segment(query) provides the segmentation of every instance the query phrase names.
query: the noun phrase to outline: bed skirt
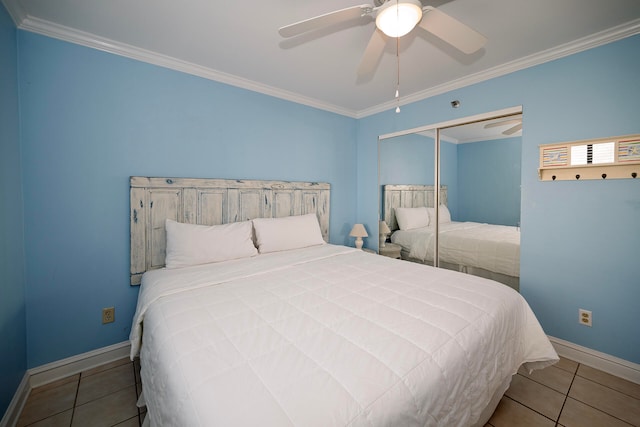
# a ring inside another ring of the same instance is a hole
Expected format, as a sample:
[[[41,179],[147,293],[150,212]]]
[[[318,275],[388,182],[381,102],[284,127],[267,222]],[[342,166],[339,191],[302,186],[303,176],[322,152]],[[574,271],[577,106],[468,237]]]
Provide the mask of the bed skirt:
[[[506,285],[519,292],[519,277],[506,275],[501,273],[493,272],[482,268],[466,266],[444,262],[440,262],[440,267],[450,270],[457,271],[493,280]],[[401,259],[408,261],[430,265],[434,264],[430,261],[422,261],[418,259],[410,257],[408,251],[402,248],[401,253]]]

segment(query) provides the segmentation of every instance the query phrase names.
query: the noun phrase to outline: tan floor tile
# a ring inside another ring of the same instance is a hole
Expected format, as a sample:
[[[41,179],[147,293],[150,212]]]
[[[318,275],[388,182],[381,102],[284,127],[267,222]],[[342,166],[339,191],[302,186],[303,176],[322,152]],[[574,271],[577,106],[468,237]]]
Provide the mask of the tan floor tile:
[[[85,377],[117,367],[126,364],[132,363],[130,358],[126,357],[93,368],[87,370],[82,372],[83,377]]]
[[[80,405],[95,399],[102,397],[131,385],[135,385],[135,378],[132,363],[117,366],[110,369],[96,373],[90,376],[81,376],[78,392],[78,396],[76,405]]]
[[[124,389],[76,407],[72,425],[74,427],[83,427],[87,426],[98,427],[109,427],[137,416],[138,413],[136,405],[135,386],[132,385]]]
[[[565,427],[600,427],[604,426],[611,427],[629,427],[629,424],[571,398],[566,402],[559,420],[559,424]]]
[[[78,384],[80,374],[75,374],[55,381],[38,387],[32,389],[29,396],[34,396],[35,394],[55,388],[65,384],[72,383]]]
[[[568,392],[573,378],[573,374],[567,371],[553,366],[551,366],[544,369],[533,371],[530,375],[526,369],[522,368],[517,372],[524,376],[566,395]]]
[[[558,363],[554,365],[553,366],[557,368],[565,370],[572,373],[573,375],[577,371],[579,364],[579,363],[572,360],[561,357],[558,359],[560,359]]]
[[[559,416],[565,399],[565,395],[557,392],[545,386],[523,376],[518,374],[513,377],[511,384],[505,395],[518,402],[536,411],[553,420],[557,420]]]
[[[73,409],[66,410],[67,411],[54,415],[43,420],[29,425],[29,427],[69,427],[71,424]]]
[[[576,375],[583,377],[628,395],[637,399],[640,399],[640,385],[612,375],[588,366],[581,364]]]
[[[29,395],[29,396],[17,424],[19,427],[27,425],[73,408],[77,389],[77,382],[68,382],[53,388],[48,387],[45,389]]]
[[[503,397],[488,423],[494,427],[551,427],[555,426],[555,422],[524,406],[507,397]]]
[[[640,401],[622,393],[579,376],[576,376],[568,396],[636,426],[640,426]]]
[[[137,416],[117,424],[113,427],[139,427],[140,425],[139,419]]]

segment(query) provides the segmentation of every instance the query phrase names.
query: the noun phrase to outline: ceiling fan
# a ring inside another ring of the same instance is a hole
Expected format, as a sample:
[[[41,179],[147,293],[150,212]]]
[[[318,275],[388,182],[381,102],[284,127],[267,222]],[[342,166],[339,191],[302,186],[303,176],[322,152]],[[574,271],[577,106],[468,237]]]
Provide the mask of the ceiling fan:
[[[363,17],[369,17],[376,21],[376,28],[366,48],[358,69],[358,76],[368,75],[373,72],[385,48],[387,37],[398,38],[409,33],[416,27],[432,34],[466,54],[470,54],[482,48],[487,40],[485,36],[450,16],[431,6],[422,6],[421,0],[374,0],[374,5],[361,5],[350,7],[321,15],[279,28],[279,34],[286,38],[297,36],[305,33]]]
[[[516,133],[522,130],[522,119],[520,116],[519,118],[511,119],[504,120],[490,123],[485,125],[484,128],[486,129],[505,126],[511,126],[502,132],[503,135],[511,135]]]

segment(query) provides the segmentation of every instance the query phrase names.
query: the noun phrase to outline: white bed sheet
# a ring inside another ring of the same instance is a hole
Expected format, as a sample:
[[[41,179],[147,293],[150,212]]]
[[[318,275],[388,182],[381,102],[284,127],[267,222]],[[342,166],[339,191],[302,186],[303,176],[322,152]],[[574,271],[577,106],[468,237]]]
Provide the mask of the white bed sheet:
[[[415,425],[462,426],[474,424],[498,387],[524,363],[531,370],[557,362],[557,355],[528,305],[518,292],[490,280],[419,264],[400,261],[340,246],[326,245],[179,270],[156,270],[144,274],[131,335],[132,359],[140,349],[142,383],[152,426],[342,426]]]
[[[463,266],[481,268],[486,270],[511,276],[519,277],[520,257],[520,233],[517,227],[470,222],[452,222],[439,225],[439,257],[440,261]],[[390,238],[392,242],[400,245],[408,252],[410,257],[422,261],[432,262],[434,255],[434,227],[424,227],[416,229],[395,231]]]

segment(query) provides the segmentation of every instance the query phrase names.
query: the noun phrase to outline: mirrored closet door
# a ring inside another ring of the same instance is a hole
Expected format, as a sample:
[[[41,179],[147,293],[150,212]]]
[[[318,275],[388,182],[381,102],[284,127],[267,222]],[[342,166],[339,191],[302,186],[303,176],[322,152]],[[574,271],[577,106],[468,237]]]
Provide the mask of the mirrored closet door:
[[[520,177],[522,110],[518,107],[459,120],[416,128],[379,137],[379,213],[381,228],[388,226],[390,232],[384,246],[399,248],[403,259],[495,279],[518,290],[519,285],[520,223]],[[381,238],[380,253],[393,252],[383,246],[384,234]]]

